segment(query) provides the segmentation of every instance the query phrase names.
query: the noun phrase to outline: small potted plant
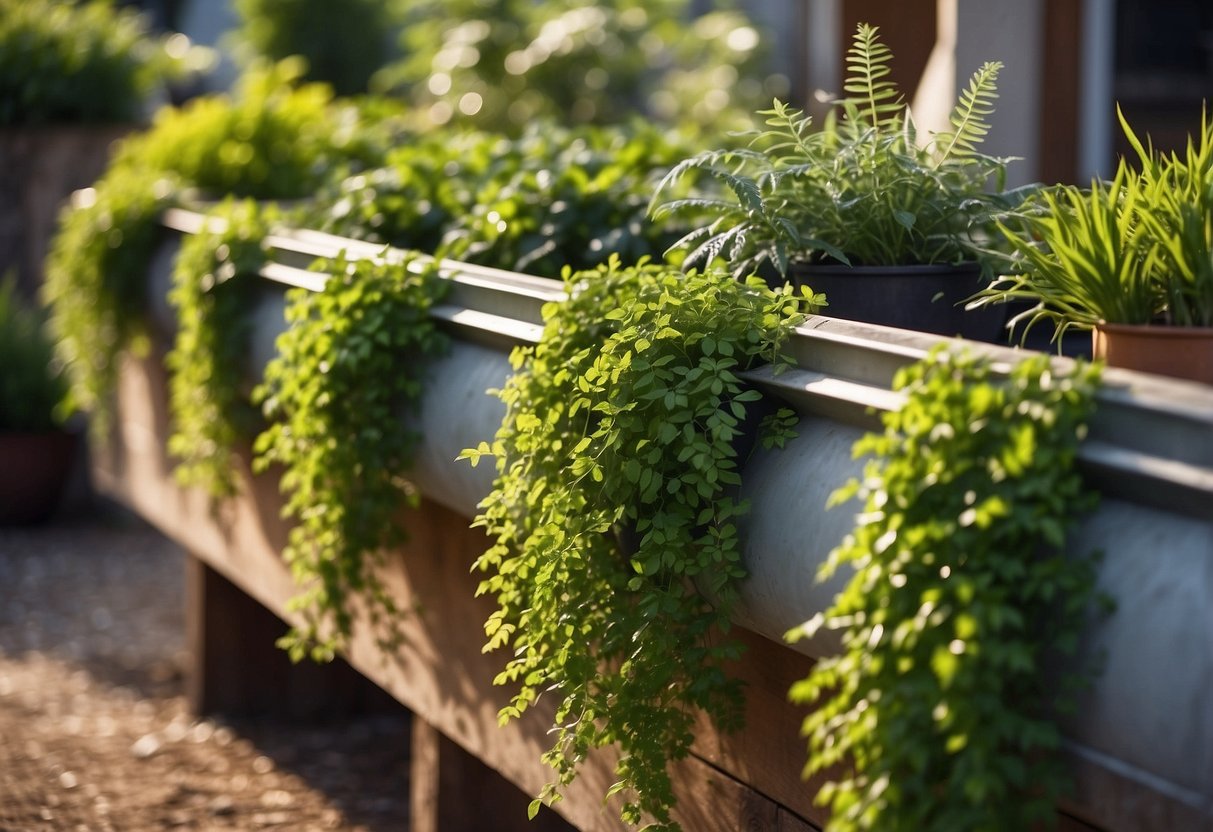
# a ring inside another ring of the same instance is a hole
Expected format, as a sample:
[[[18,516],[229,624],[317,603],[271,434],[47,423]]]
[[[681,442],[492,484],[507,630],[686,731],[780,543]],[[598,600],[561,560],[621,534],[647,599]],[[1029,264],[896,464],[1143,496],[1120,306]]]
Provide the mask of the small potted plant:
[[[724,257],[738,276],[772,265],[779,275],[825,293],[831,316],[952,335],[995,337],[1002,322],[967,318],[960,302],[988,283],[979,260],[999,214],[1018,203],[1023,194],[1004,190],[1006,160],[983,154],[978,148],[989,129],[1000,63],[988,62],[975,73],[950,114],[951,131],[920,135],[898,88],[888,79],[891,51],[879,40],[877,27],[860,24],[849,52],[846,92],[819,130],[800,112],[779,101],[764,113],[768,130],[757,132],[747,149],[708,151],[681,163],[662,180],[653,201],[653,215],[689,214],[710,219],[674,246],[686,250],[690,266]],[[661,202],[692,171],[703,171],[727,193],[695,194]]]
[[[32,524],[46,520],[57,507],[73,456],[77,436],[62,429],[56,414],[67,387],[53,364],[53,349],[44,329],[44,318],[41,311],[23,301],[11,276],[0,283],[0,472],[0,525]]]
[[[1095,180],[1089,189],[1060,185],[1043,190],[1006,218],[1001,226],[1011,247],[1001,276],[972,303],[975,307],[1017,300],[1031,305],[1012,319],[1028,328],[1042,321],[1053,323],[1055,340],[1072,328],[1092,330],[1094,355],[1116,366],[1213,383],[1213,118],[1204,115],[1199,142],[1190,139],[1185,153],[1164,155],[1143,144],[1120,113],[1121,126],[1140,160],[1139,171],[1122,158],[1111,182]]]

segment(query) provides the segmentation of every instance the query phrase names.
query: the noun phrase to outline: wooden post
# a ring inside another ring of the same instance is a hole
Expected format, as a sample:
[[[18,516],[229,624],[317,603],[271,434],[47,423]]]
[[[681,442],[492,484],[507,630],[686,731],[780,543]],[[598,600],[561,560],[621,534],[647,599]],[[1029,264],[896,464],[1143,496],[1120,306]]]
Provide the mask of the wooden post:
[[[192,555],[187,558],[186,581],[186,632],[191,661],[187,682],[187,694],[193,713],[249,716],[270,714],[302,720],[367,713],[404,713],[404,707],[342,660],[323,665],[305,661],[295,665],[275,643],[287,630],[286,624],[201,559]]]
[[[437,729],[423,720],[415,719],[411,727],[410,788],[410,832],[439,832],[439,803],[440,791],[439,760],[441,736]]]
[[[553,811],[544,806],[533,821],[527,819],[527,807],[532,798],[423,720],[415,719],[412,726],[410,773],[410,832],[477,832],[490,827],[498,832],[575,832],[574,828]]]

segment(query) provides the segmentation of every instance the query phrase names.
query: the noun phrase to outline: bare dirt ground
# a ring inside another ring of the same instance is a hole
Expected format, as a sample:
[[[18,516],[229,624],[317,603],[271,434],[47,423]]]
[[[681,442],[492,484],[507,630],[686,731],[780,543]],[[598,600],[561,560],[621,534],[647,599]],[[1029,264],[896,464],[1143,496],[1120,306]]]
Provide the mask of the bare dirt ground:
[[[0,832],[59,830],[119,830],[133,832],[170,829],[407,830],[408,719],[404,713],[327,723],[198,720],[190,716],[183,693],[183,553],[155,531],[130,518],[112,513],[32,530],[0,529]]]

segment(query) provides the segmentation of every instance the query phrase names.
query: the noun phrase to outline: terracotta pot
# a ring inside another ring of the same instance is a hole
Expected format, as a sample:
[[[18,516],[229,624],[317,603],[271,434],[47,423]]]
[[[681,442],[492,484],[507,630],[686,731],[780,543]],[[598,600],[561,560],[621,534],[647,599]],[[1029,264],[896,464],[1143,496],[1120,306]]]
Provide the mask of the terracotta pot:
[[[966,312],[961,303],[985,286],[978,264],[910,266],[846,266],[839,264],[791,264],[790,275],[796,286],[807,285],[815,292],[824,292],[828,303],[821,313],[832,317],[951,336],[959,335],[972,340],[1006,343],[1008,335],[1003,328],[1006,321],[1006,308],[995,306]]]
[[[62,431],[0,433],[0,471],[4,472],[0,480],[0,525],[30,525],[44,522],[51,517],[60,502],[73,460],[78,438],[76,434]]]
[[[1146,325],[1102,324],[1094,328],[1092,335],[1093,357],[1105,359],[1111,366],[1197,381],[1213,385],[1213,328]]]

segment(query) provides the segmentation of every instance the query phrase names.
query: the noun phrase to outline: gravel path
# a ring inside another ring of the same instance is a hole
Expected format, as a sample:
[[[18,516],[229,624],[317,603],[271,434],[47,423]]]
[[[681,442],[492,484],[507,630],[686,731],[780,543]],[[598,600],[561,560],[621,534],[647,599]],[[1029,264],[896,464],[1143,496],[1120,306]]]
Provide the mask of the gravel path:
[[[133,832],[170,829],[407,830],[407,715],[380,716],[320,725],[283,722],[196,720],[189,715],[183,693],[183,553],[155,531],[122,515],[107,516],[31,530],[0,529],[0,832],[56,830],[119,830]]]

